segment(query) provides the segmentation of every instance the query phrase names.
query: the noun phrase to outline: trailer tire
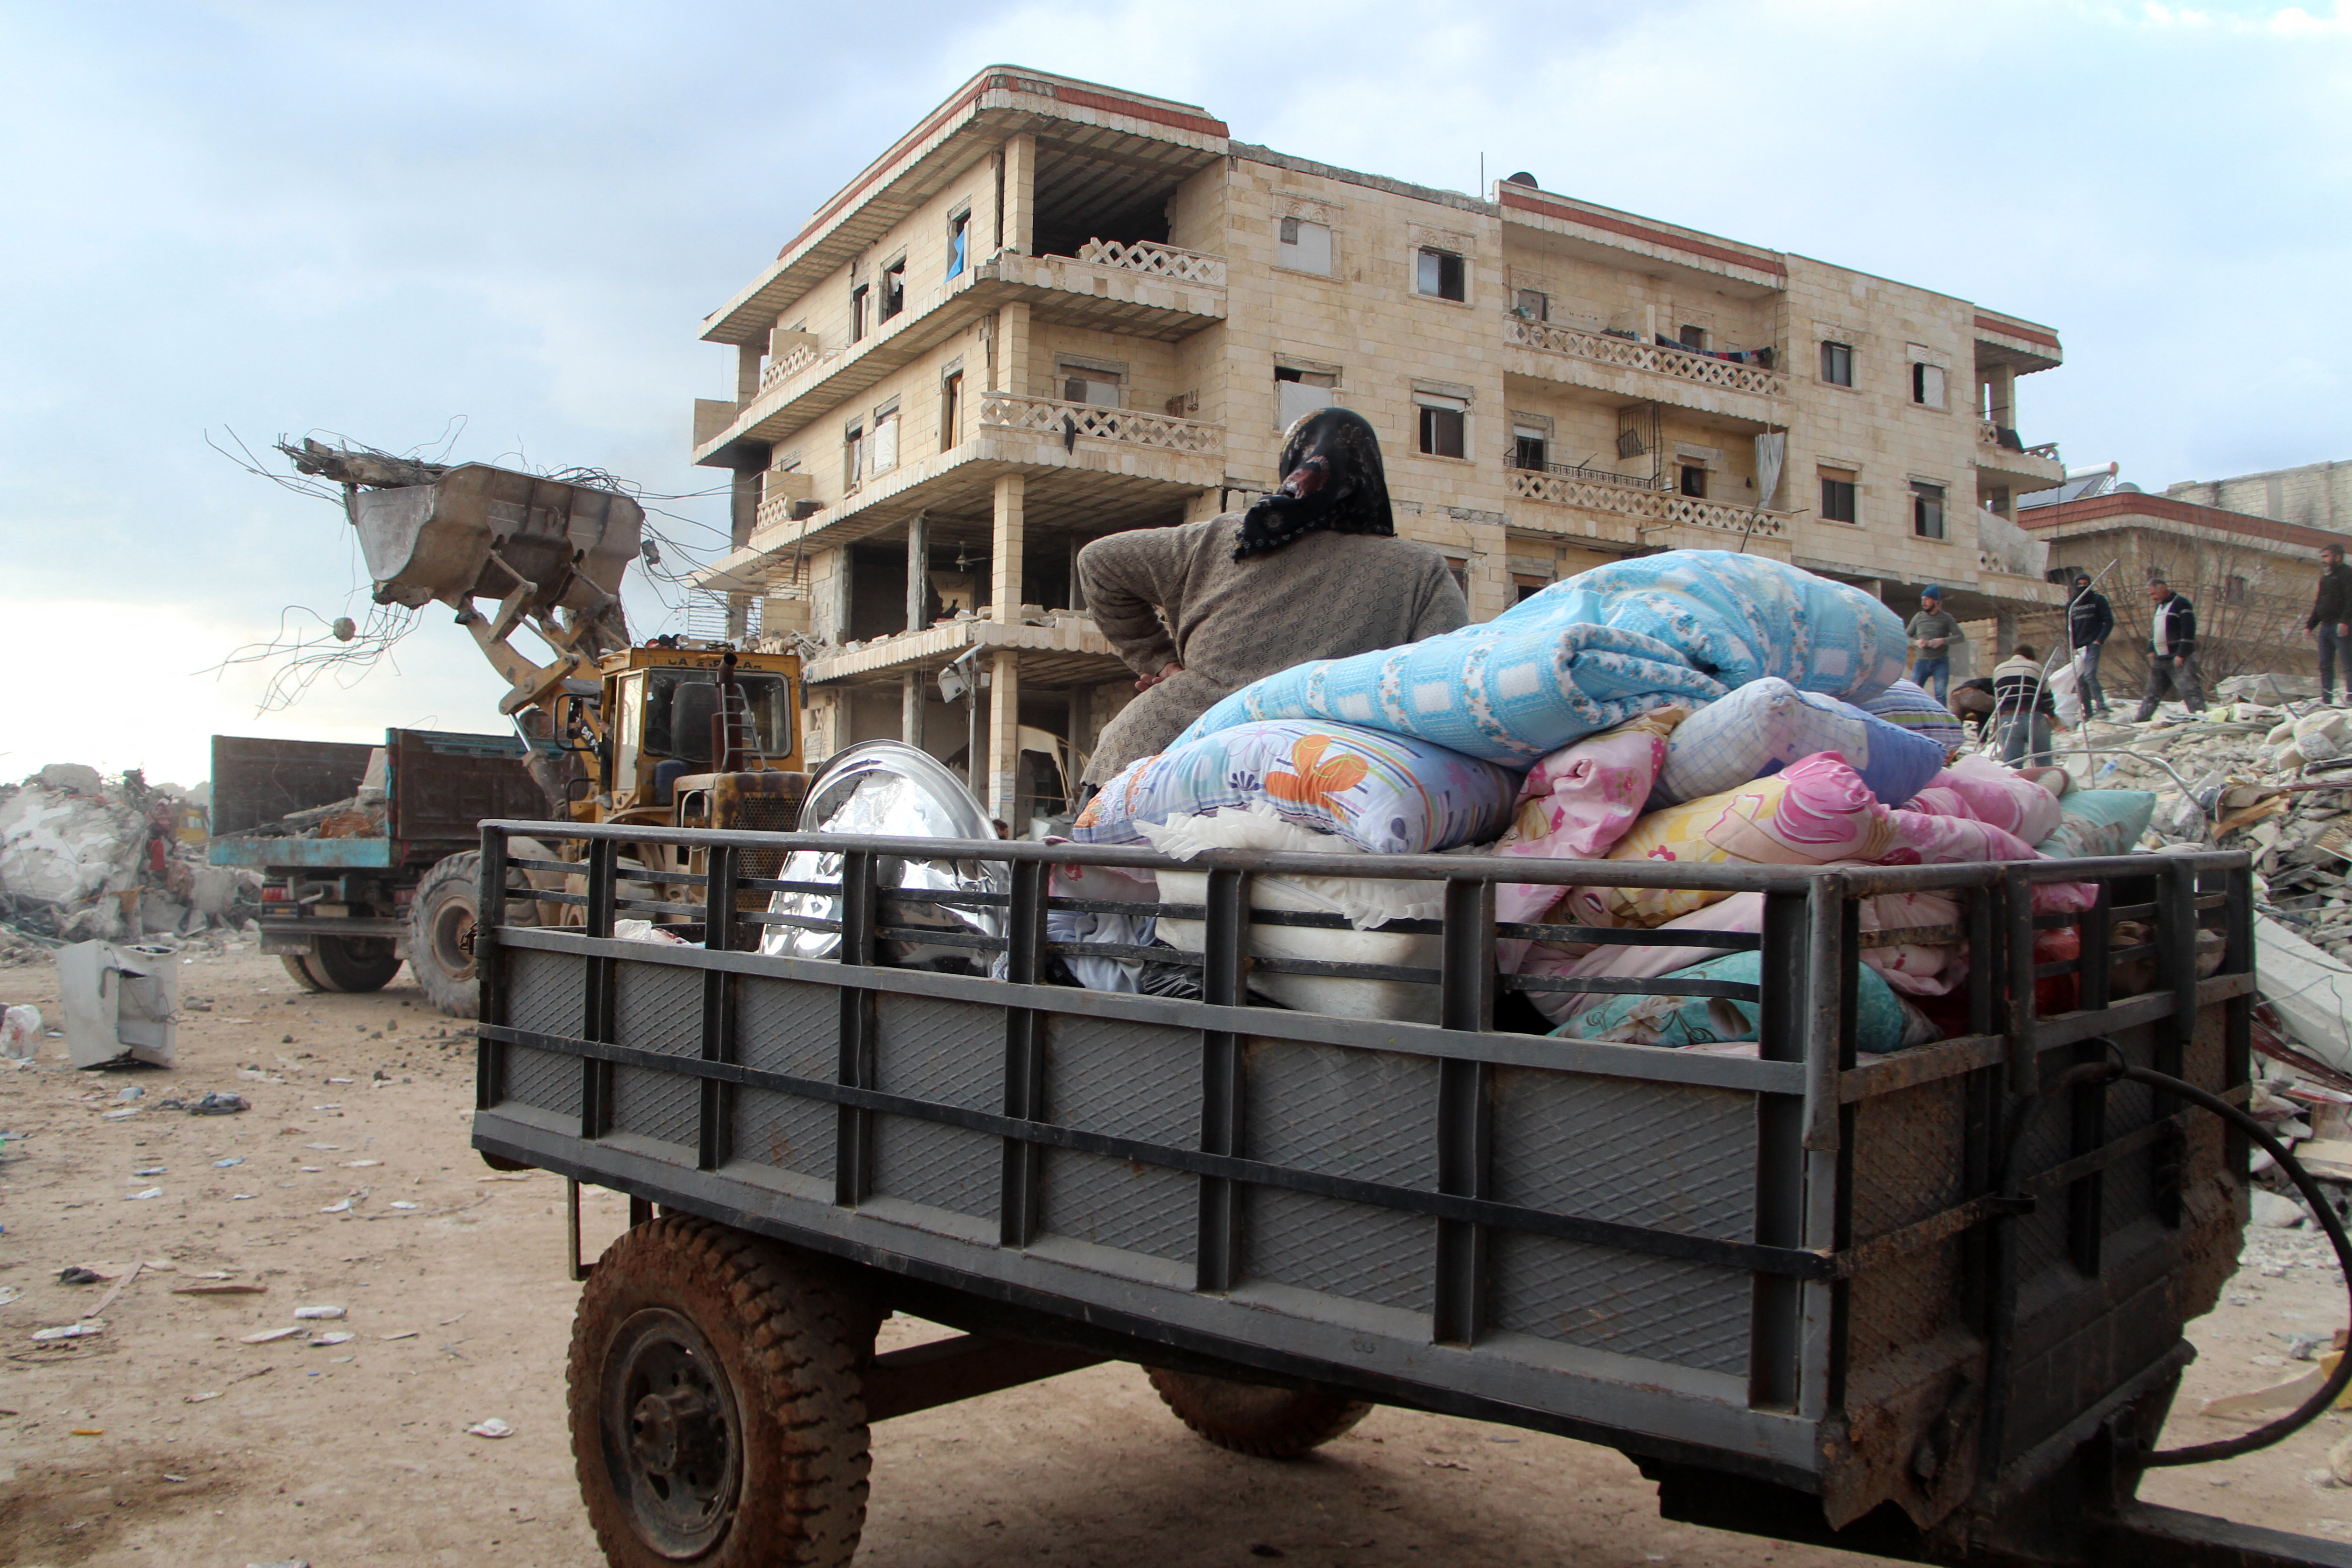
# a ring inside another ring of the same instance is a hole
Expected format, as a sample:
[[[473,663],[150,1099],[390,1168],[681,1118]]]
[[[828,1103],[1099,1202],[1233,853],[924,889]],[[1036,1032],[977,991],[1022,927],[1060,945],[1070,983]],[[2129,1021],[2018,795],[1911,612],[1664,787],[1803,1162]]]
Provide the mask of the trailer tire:
[[[752,1236],[701,1219],[671,1214],[630,1229],[609,1248],[589,1275],[576,1316],[567,1373],[575,1468],[592,1526],[613,1568],[654,1568],[688,1559],[706,1568],[845,1568],[856,1553],[865,1516],[869,1457],[861,1368],[870,1358],[877,1318],[865,1297],[824,1260],[788,1256]]]
[[[283,954],[280,961],[289,976],[305,991],[315,994],[329,989],[309,968],[307,954]]]
[[[421,881],[411,902],[409,949],[412,972],[428,1001],[444,1015],[470,1019],[478,1015],[478,987],[474,957],[462,945],[478,922],[480,855],[478,851],[450,855],[430,867]]]
[[[385,937],[319,937],[315,939],[315,951],[301,957],[303,967],[317,983],[316,989],[338,993],[362,993],[381,990],[392,981],[403,963],[392,940]]]
[[[1298,1457],[1347,1433],[1369,1413],[1373,1406],[1323,1390],[1282,1388],[1249,1384],[1206,1375],[1146,1368],[1148,1379],[1163,1402],[1195,1433],[1222,1448],[1255,1457],[1282,1459]]]

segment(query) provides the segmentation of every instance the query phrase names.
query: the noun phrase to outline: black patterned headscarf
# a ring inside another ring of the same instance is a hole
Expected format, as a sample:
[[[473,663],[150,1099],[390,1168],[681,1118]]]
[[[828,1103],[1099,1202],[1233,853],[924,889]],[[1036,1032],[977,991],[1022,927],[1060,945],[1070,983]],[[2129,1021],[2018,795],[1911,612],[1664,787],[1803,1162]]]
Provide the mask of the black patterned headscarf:
[[[1395,531],[1376,434],[1362,415],[1341,408],[1327,408],[1302,417],[1287,431],[1280,462],[1281,484],[1250,507],[1240,528],[1234,560],[1276,549],[1315,529],[1392,537]]]

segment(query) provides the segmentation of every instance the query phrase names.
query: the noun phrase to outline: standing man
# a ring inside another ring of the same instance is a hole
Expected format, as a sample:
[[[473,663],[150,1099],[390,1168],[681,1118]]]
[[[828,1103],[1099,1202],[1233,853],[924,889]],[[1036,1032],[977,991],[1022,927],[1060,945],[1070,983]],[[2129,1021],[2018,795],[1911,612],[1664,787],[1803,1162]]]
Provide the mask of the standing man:
[[[2159,701],[2168,695],[2178,698],[2195,714],[2202,715],[2204,703],[2192,662],[2196,632],[2193,607],[2184,596],[2175,593],[2164,580],[2151,580],[2147,590],[2151,604],[2150,670],[2143,698],[2132,722],[2145,723],[2153,716]]]
[[[2086,573],[2075,573],[2067,611],[2068,641],[2081,673],[2081,689],[2085,716],[2109,717],[2110,712],[2098,674],[2104,643],[2115,628],[2110,601],[2092,590],[2092,578]],[[2347,680],[2347,690],[2352,690],[2352,680]]]
[[[1914,649],[1913,683],[1927,689],[1932,679],[1937,701],[1948,704],[1950,644],[1962,636],[1958,622],[1941,609],[1940,590],[1931,585],[1922,590],[1919,612],[1907,622],[1906,634]]]
[[[2306,621],[2306,630],[2315,633],[2323,705],[2335,706],[2336,669],[2340,662],[2345,673],[2347,699],[2352,701],[2352,570],[2347,570],[2343,547],[2332,544],[2323,547],[2318,555],[2322,566],[2314,607]]]

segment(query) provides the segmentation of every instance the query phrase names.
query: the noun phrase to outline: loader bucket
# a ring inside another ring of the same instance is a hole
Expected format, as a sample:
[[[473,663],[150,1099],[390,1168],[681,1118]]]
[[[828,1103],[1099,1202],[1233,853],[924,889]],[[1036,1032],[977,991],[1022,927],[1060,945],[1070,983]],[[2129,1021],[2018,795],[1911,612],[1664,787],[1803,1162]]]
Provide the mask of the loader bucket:
[[[541,616],[562,607],[584,612],[618,592],[625,569],[638,552],[644,514],[635,501],[613,490],[551,480],[478,464],[458,465],[432,484],[357,492],[353,517],[377,601],[415,607],[438,600],[481,597],[503,600],[517,590],[519,578],[535,585],[523,608]]]

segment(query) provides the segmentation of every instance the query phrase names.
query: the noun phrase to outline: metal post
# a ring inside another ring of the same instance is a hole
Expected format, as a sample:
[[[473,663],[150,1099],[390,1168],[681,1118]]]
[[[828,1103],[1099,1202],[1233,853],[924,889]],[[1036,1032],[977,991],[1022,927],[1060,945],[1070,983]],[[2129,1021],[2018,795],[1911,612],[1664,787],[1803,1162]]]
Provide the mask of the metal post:
[[[612,938],[615,918],[620,844],[614,839],[598,838],[589,841],[586,934],[593,938]],[[608,957],[589,956],[584,962],[585,1007],[583,1012],[585,1039],[608,1043],[614,1039],[617,963]],[[613,1076],[610,1063],[583,1057],[582,1138],[593,1140],[602,1136],[610,1120]]]
[[[1240,1007],[1245,1000],[1246,945],[1250,913],[1247,873],[1220,868],[1208,873],[1202,991],[1205,1006]],[[1244,1151],[1245,1087],[1242,1036],[1228,1030],[1202,1030],[1203,1081],[1202,1152],[1237,1156]],[[1196,1290],[1223,1293],[1236,1282],[1241,1267],[1243,1189],[1228,1178],[1200,1177],[1199,1232],[1196,1251]]]
[[[503,890],[507,871],[506,838],[503,831],[486,825],[481,830],[481,880],[478,883],[474,958],[478,994],[477,1022],[505,1023],[506,1012],[503,997],[503,960],[497,943],[498,927],[503,921]],[[507,1047],[481,1038],[477,1032],[477,1110],[488,1110],[503,1101]]]
[[[1453,880],[1444,886],[1440,1020],[1445,1029],[1479,1033],[1491,1032],[1496,991],[1495,947],[1495,886],[1488,881]],[[1491,1196],[1492,1066],[1487,1062],[1448,1057],[1439,1062],[1437,1158],[1440,1192],[1481,1199]],[[1433,1343],[1467,1346],[1475,1343],[1483,1327],[1488,1247],[1486,1227],[1465,1221],[1439,1220],[1432,1332]]]
[[[2014,872],[2004,872],[2001,891],[2005,910],[2005,925],[2011,936],[2011,946],[2008,953],[2007,1038],[2008,1088],[2012,1094],[2031,1095],[2039,1093],[2040,1078],[2038,1054],[2033,1044],[2036,1023],[2032,885]]]
[[[1805,1061],[1808,898],[1801,893],[1767,892],[1760,942],[1759,1055],[1767,1061]],[[1757,1188],[1754,1239],[1760,1245],[1794,1248],[1801,1241],[1804,1191],[1804,1101],[1790,1095],[1758,1094]],[[1752,1282],[1749,1401],[1754,1407],[1792,1409],[1797,1406],[1801,1301],[1799,1281],[1786,1276],[1759,1272]]]
[[[875,927],[878,901],[877,864],[871,852],[849,852],[843,856],[839,961],[844,965],[870,966],[875,960],[877,943]],[[876,994],[864,987],[845,986],[841,988],[837,1081],[846,1087],[875,1087],[875,1046],[877,1026]],[[876,1131],[873,1113],[844,1104],[836,1109],[835,1204],[855,1207],[869,1197]]]
[[[1007,946],[1007,979],[1013,984],[1035,985],[1044,968],[1050,866],[1035,862],[1012,862],[1009,917],[1005,928]],[[1004,1114],[1023,1120],[1041,1120],[1045,1113],[1045,1027],[1044,1015],[1030,1008],[1005,1009],[1006,1036]],[[1044,1149],[1023,1137],[1003,1139],[1000,1210],[1000,1241],[1006,1248],[1026,1248],[1040,1225]]]
[[[705,949],[719,953],[734,949],[737,936],[736,885],[740,851],[732,844],[713,843],[707,853],[704,911]],[[704,972],[700,1051],[704,1061],[730,1062],[735,1059],[736,997],[735,976],[714,967]],[[731,1088],[708,1078],[699,1086],[698,1166],[702,1170],[717,1170],[729,1157]]]

